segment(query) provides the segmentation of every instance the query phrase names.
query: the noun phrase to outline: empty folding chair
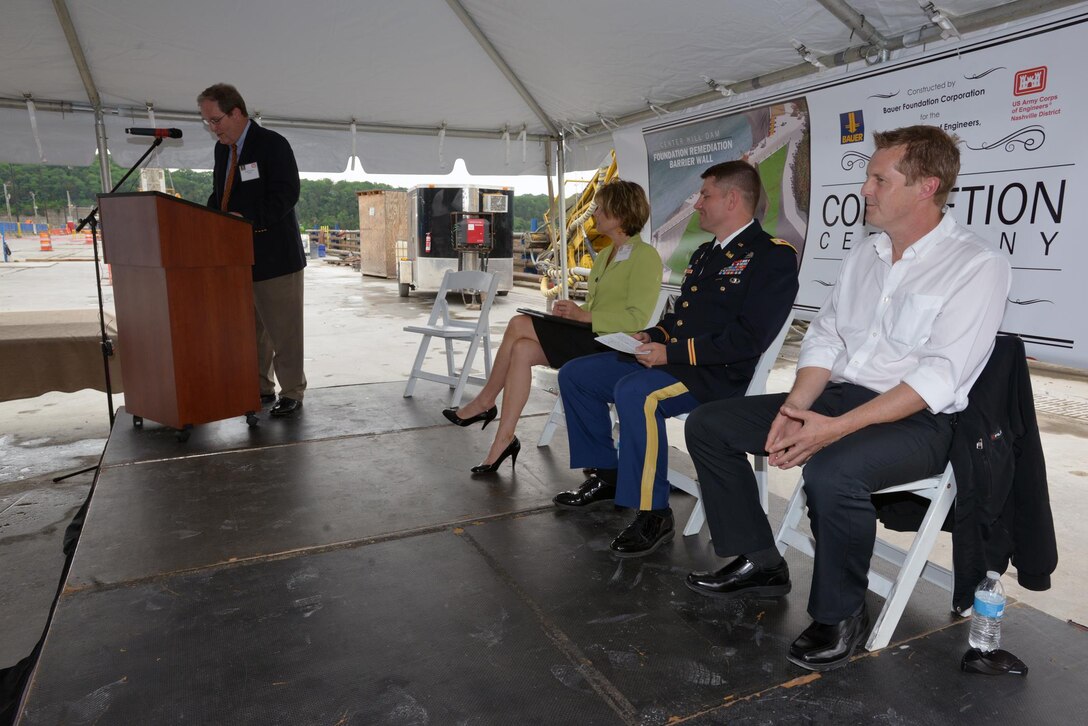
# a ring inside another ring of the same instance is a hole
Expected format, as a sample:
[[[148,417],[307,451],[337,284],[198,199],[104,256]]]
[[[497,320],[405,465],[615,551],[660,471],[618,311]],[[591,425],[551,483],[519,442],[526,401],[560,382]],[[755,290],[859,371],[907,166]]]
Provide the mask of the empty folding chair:
[[[556,400],[541,433],[537,443],[538,448],[549,446],[555,432],[560,424],[565,424],[565,413],[561,397],[556,389]],[[663,289],[660,293],[654,310],[651,316],[651,320],[659,320],[666,310],[672,298],[680,293],[676,291]],[[613,408],[611,416],[614,427],[618,420]]]
[[[426,325],[410,325],[403,328],[407,332],[419,333],[423,336],[403,396],[411,398],[417,380],[424,380],[445,383],[453,390],[449,405],[459,406],[466,382],[483,384],[490,375],[492,362],[490,345],[489,314],[496,292],[498,280],[492,273],[479,271],[452,271],[446,270]],[[478,292],[481,298],[479,315],[473,320],[453,318],[446,297],[449,292],[464,290]],[[422,370],[432,337],[444,340],[447,372],[442,374]],[[481,378],[470,373],[477,352],[481,345],[483,349],[485,377]],[[469,347],[458,369],[453,345],[455,341],[466,342]]]

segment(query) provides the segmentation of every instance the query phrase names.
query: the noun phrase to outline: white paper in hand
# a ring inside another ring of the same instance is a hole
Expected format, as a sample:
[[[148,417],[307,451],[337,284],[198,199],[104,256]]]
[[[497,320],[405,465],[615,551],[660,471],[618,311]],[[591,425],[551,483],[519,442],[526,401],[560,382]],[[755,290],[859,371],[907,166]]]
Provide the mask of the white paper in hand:
[[[645,352],[639,353],[635,350],[644,344],[632,336],[622,333],[614,333],[598,336],[595,340],[604,345],[621,352],[636,355],[648,354]]]

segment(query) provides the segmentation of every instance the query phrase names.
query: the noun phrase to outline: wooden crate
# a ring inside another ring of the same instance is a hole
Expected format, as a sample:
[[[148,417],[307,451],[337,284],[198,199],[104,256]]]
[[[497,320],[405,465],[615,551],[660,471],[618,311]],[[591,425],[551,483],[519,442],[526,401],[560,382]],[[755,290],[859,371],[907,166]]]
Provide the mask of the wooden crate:
[[[406,191],[392,190],[370,190],[357,192],[359,207],[361,254],[361,271],[363,275],[391,278],[397,278],[397,265],[396,246],[397,240],[408,240],[408,200]]]

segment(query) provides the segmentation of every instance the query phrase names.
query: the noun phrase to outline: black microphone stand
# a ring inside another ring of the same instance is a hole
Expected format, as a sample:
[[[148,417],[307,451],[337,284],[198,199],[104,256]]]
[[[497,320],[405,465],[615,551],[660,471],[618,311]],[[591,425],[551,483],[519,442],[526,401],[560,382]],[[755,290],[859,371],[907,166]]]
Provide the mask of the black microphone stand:
[[[100,342],[103,362],[105,386],[111,432],[115,421],[111,378],[109,364],[114,352],[113,342],[108,336],[106,328],[98,242],[98,216],[99,207],[95,206],[85,218],[81,220],[75,231],[79,232],[89,225],[92,235],[100,329]],[[114,186],[109,193],[115,193],[144,162],[156,148],[162,144],[162,137],[156,137],[153,142],[138,160]],[[93,466],[54,478],[54,483],[85,473],[98,470],[100,463]]]

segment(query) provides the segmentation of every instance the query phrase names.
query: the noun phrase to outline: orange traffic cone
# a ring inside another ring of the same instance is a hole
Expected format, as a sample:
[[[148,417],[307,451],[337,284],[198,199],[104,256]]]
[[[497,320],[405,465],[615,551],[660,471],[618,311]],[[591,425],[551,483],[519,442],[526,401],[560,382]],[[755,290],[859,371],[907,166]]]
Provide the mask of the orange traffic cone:
[[[40,251],[53,251],[53,249],[50,236],[48,232],[39,232],[40,246]]]
[[[84,245],[93,245],[94,241],[92,233],[84,233]]]

